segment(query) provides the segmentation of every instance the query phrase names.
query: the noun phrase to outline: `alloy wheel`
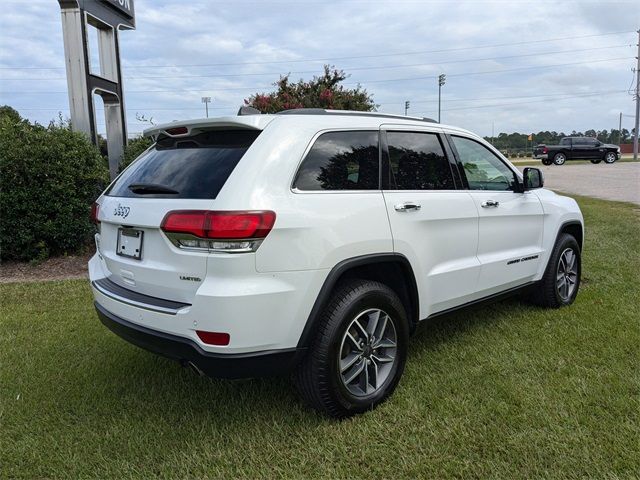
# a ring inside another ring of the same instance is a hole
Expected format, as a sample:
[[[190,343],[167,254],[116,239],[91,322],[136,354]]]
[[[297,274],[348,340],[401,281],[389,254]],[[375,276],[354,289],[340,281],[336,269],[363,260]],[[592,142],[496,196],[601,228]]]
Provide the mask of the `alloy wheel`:
[[[397,352],[397,334],[393,319],[385,311],[378,309],[369,309],[357,315],[349,324],[343,336],[338,355],[338,365],[341,382],[352,395],[359,397],[369,396],[379,391],[391,377],[392,372],[396,362]]]
[[[560,254],[556,275],[556,286],[558,293],[562,299],[566,301],[569,300],[575,291],[578,277],[578,264],[576,252],[571,248],[567,248]]]

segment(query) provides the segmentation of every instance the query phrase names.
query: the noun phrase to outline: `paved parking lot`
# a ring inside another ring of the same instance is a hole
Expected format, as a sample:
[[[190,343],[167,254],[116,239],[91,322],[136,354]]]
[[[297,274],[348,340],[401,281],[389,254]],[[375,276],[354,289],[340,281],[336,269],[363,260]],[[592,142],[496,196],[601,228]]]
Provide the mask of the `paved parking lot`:
[[[630,202],[640,205],[640,162],[627,162],[608,165],[603,163],[595,165],[591,164],[572,164],[568,162],[562,166],[544,166],[540,163],[533,165],[543,171],[546,188],[556,191],[588,196],[609,200]],[[517,168],[523,169],[524,165]]]

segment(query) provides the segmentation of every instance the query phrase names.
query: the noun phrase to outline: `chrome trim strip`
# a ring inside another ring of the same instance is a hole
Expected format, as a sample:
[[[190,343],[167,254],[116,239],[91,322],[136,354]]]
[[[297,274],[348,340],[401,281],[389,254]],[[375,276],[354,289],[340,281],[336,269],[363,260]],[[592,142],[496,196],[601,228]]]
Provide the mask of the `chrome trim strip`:
[[[182,309],[188,307],[183,307],[179,309],[175,309],[151,305],[140,302],[126,298],[111,292],[98,284],[94,281],[92,281],[92,286],[101,293],[106,296],[114,300],[133,306],[141,308],[146,310],[173,315],[175,315]]]

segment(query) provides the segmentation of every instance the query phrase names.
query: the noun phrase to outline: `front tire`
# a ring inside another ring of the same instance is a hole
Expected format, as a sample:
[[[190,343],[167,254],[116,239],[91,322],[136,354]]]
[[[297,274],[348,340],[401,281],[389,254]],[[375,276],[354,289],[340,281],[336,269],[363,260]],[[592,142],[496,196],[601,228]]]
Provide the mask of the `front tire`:
[[[605,163],[609,164],[613,164],[617,159],[617,155],[613,152],[607,152],[604,157],[604,159]]]
[[[562,153],[557,153],[554,157],[553,162],[554,164],[559,166],[564,164],[566,161],[566,155]]]
[[[371,410],[390,396],[400,380],[406,360],[409,329],[407,317],[403,304],[393,290],[380,282],[364,280],[350,280],[339,285],[323,312],[318,329],[309,351],[295,372],[295,382],[302,399],[313,408],[334,418],[343,418]]]
[[[539,283],[532,288],[531,300],[537,305],[549,308],[557,308],[569,305],[573,303],[578,293],[581,277],[581,257],[580,246],[572,235],[564,233],[559,237],[553,250],[543,277]]]

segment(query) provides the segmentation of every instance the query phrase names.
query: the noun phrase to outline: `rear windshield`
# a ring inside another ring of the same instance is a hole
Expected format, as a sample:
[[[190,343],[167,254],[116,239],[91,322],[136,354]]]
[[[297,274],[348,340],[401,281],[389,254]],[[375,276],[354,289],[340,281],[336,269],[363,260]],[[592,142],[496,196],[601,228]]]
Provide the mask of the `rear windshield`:
[[[138,158],[113,184],[107,191],[106,195],[117,197],[211,199],[215,199],[229,176],[244,154],[261,132],[250,130],[218,130],[201,133],[190,137],[161,139],[149,150]]]

